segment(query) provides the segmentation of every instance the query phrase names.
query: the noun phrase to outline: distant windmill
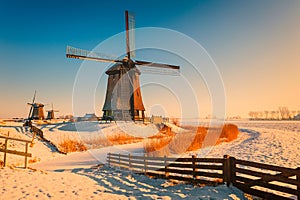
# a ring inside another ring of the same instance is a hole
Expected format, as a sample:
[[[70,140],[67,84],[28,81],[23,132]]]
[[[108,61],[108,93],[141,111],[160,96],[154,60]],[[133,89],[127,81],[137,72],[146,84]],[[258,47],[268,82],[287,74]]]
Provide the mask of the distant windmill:
[[[47,110],[47,118],[46,119],[50,120],[56,118],[54,116],[54,112],[60,112],[58,110],[54,110],[53,106],[53,102],[52,105],[52,109],[51,110]]]
[[[135,60],[135,61],[131,59],[135,52],[130,50],[130,39],[133,40],[134,22],[135,24],[134,16],[125,11],[126,31],[126,50],[127,56],[122,59],[118,59],[104,58],[103,54],[83,50],[68,46],[66,54],[67,58],[73,58],[85,60],[91,60],[101,62],[107,62],[116,63],[106,71],[108,78],[107,88],[105,102],[102,110],[104,119],[109,119],[113,118],[116,120],[135,120],[144,120],[145,116],[144,114],[145,110],[142,100],[142,97],[140,89],[139,75],[141,74],[140,70],[135,65],[142,67],[160,68],[164,69],[179,70],[179,66],[157,63]]]
[[[35,102],[36,95],[36,91],[35,91],[32,103],[26,103],[31,106],[30,109],[28,117],[29,122],[31,120],[37,120],[39,119],[43,120],[44,118],[44,112],[43,110],[44,104],[38,103]]]

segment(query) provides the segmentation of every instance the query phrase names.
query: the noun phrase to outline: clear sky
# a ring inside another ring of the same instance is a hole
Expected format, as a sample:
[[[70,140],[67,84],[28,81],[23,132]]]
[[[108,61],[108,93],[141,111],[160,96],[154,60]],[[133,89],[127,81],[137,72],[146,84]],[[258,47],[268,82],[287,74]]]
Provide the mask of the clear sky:
[[[37,100],[46,104],[54,103],[54,107],[60,111],[60,115],[72,114],[72,92],[77,71],[82,61],[66,59],[65,54],[65,49],[68,44],[85,49],[91,50],[104,40],[124,30],[124,10],[129,10],[135,13],[137,28],[146,27],[158,27],[167,28],[181,32],[191,37],[204,47],[217,65],[223,78],[227,100],[226,107],[228,115],[239,115],[246,116],[250,110],[274,110],[281,106],[287,106],[291,109],[300,110],[299,80],[300,76],[300,0],[247,0],[243,1],[235,0],[228,1],[220,0],[195,0],[184,1],[180,0],[152,1],[131,0],[123,1],[112,0],[108,1],[30,1],[0,0],[0,118],[13,117],[26,117],[29,107],[25,104],[31,101],[34,91],[37,90]],[[100,116],[105,92],[99,86],[99,100],[95,106],[97,114]],[[144,98],[146,109],[154,111],[159,108],[152,104],[149,96],[145,93]],[[206,115],[210,113],[200,113]],[[120,48],[124,47],[123,43]]]

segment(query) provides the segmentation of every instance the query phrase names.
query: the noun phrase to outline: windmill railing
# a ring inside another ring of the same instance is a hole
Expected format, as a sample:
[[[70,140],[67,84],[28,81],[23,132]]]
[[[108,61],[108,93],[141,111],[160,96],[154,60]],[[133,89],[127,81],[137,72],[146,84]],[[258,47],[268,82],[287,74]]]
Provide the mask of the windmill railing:
[[[300,199],[300,168],[295,169],[241,160],[226,155],[222,158],[198,158],[194,156],[187,158],[153,157],[142,156],[107,153],[107,159],[108,165],[117,168],[129,170],[136,173],[141,173],[147,175],[174,180],[187,182],[195,184],[199,184],[200,183],[214,185],[227,183],[227,186],[232,185],[240,189],[244,192],[253,195],[267,199]]]

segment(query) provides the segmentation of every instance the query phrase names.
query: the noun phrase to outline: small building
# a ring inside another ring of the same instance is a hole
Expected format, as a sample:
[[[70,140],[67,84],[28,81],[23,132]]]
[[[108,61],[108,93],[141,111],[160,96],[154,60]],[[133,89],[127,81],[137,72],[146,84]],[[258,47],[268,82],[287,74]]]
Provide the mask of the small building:
[[[295,116],[294,119],[295,120],[300,120],[300,114],[299,114]]]
[[[94,114],[96,113],[92,113],[88,114],[89,113],[86,114],[82,117],[78,117],[77,121],[98,121],[98,117]]]
[[[160,116],[151,116],[150,121],[151,123],[156,124],[161,124],[165,122],[169,122],[169,118],[164,117]]]

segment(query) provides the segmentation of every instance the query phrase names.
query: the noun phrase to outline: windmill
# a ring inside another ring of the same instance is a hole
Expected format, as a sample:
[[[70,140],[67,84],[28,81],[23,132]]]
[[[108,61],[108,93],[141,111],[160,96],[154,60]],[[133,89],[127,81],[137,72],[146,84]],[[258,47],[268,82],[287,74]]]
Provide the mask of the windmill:
[[[122,59],[115,59],[107,58],[102,54],[88,51],[68,46],[67,45],[66,57],[71,58],[96,61],[101,62],[110,62],[115,64],[106,71],[108,78],[105,102],[102,110],[103,112],[103,119],[112,119],[124,121],[134,120],[132,121],[140,120],[144,120],[145,116],[144,114],[145,110],[142,99],[140,88],[139,76],[142,72],[135,66],[144,67],[158,68],[162,69],[179,70],[180,66],[136,60],[131,59],[135,56],[133,51],[131,51],[130,46],[133,46],[133,35],[135,19],[133,15],[127,11],[125,11],[126,33],[126,56]]]
[[[43,110],[44,104],[40,103],[36,103],[35,101],[36,95],[36,90],[33,97],[32,103],[26,103],[31,106],[30,109],[28,117],[28,121],[30,122],[31,120],[44,119],[44,112]]]
[[[52,104],[52,109],[51,110],[47,110],[47,118],[45,119],[50,120],[56,118],[54,116],[54,112],[60,112],[58,110],[54,110],[53,106],[53,102]]]

